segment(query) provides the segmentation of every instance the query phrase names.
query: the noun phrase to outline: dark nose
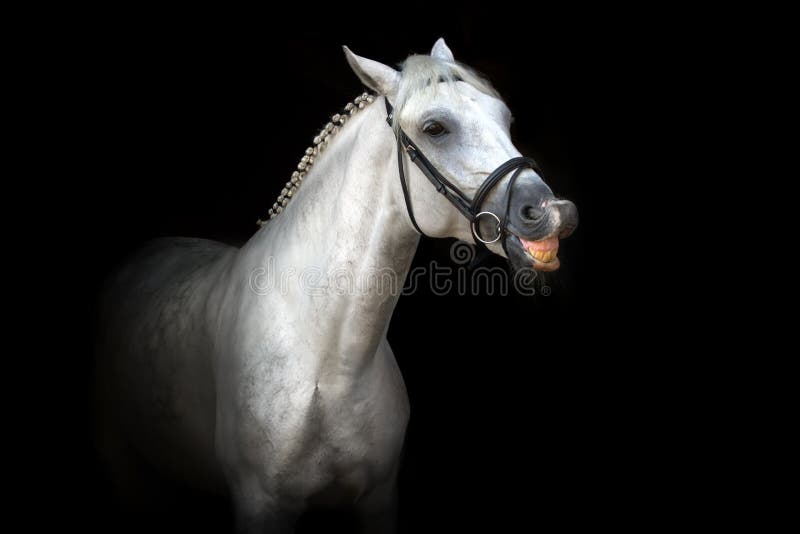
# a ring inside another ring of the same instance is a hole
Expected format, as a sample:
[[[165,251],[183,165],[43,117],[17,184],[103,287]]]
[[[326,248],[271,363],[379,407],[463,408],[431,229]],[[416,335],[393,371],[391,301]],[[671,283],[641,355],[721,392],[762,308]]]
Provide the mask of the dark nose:
[[[510,222],[512,226],[523,232],[525,236],[539,233],[542,228],[547,225],[549,204],[554,198],[553,193],[544,182],[537,178],[533,180],[518,180],[514,187],[513,195],[511,199]]]
[[[542,217],[546,214],[546,201],[542,201],[539,205],[527,204],[523,204],[520,209],[519,215],[521,220],[527,223],[534,224],[540,221]]]
[[[578,223],[578,216],[577,209],[571,201],[556,199],[549,187],[541,180],[537,178],[530,180],[518,180],[514,188],[508,220],[508,227],[510,231],[528,239],[537,239],[555,233],[560,237],[566,237],[574,231]]]

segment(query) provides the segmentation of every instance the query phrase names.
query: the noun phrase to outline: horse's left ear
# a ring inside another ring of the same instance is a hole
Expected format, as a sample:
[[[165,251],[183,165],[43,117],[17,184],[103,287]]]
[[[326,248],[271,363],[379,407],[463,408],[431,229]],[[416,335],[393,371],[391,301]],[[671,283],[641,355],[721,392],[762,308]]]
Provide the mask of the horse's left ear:
[[[445,42],[443,38],[439,38],[435,43],[432,48],[430,55],[432,57],[444,60],[450,62],[454,62],[455,60],[452,52]]]
[[[396,70],[383,64],[354,54],[347,46],[343,46],[344,53],[349,64],[354,72],[366,86],[381,95],[387,96],[396,94],[399,85],[400,75]]]

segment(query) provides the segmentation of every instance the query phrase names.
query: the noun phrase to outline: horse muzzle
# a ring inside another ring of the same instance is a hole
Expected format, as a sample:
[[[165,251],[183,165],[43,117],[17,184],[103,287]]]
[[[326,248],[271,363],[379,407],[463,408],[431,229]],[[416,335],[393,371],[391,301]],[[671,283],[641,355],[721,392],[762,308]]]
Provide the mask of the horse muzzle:
[[[558,256],[559,240],[567,237],[574,232],[578,224],[578,210],[572,201],[555,199],[547,186],[541,183],[540,191],[516,196],[517,200],[513,202],[510,211],[504,245],[507,256],[516,268],[531,268],[541,271],[555,271],[561,266]]]

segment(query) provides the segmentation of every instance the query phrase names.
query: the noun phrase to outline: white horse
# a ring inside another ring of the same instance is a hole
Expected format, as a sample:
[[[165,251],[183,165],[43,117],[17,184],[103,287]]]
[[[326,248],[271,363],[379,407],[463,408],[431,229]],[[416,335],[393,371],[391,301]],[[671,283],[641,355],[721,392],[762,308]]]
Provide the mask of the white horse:
[[[574,204],[556,199],[537,173],[531,159],[522,158],[510,140],[511,113],[489,84],[456,61],[441,38],[428,56],[409,56],[401,71],[343,50],[351,67],[374,95],[364,94],[324,127],[270,212],[271,217],[241,249],[206,240],[177,238],[154,241],[111,280],[103,300],[98,379],[102,445],[118,476],[121,457],[133,453],[172,477],[231,495],[240,532],[290,532],[299,513],[318,503],[355,506],[367,531],[393,531],[395,480],[409,412],[406,388],[385,334],[421,234],[484,241],[492,252],[508,257],[515,268],[557,269],[557,245],[578,223]],[[343,292],[335,279],[384,281],[388,272],[390,289],[381,283],[361,283]]]

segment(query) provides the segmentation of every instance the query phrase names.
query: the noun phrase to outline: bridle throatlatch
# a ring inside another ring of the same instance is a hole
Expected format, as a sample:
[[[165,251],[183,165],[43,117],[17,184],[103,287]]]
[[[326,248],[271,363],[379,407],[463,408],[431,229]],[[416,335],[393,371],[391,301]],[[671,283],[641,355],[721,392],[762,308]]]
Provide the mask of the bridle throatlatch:
[[[533,159],[525,157],[512,158],[499,166],[484,181],[472,199],[466,196],[460,189],[441,174],[399,126],[396,134],[399,175],[406,206],[411,223],[419,234],[425,236],[414,216],[408,185],[405,174],[403,151],[407,154],[440,193],[463,215],[470,221],[472,232],[478,246],[483,247],[487,244],[497,242],[506,232],[514,182],[525,168],[529,168],[541,175],[539,168]],[[505,211],[502,218],[490,211],[481,211],[481,206],[492,189],[506,176],[512,172],[507,188]],[[480,233],[479,223],[482,217],[494,218],[496,222],[496,235],[487,240]],[[387,123],[392,127],[393,117],[393,108],[386,98]]]

